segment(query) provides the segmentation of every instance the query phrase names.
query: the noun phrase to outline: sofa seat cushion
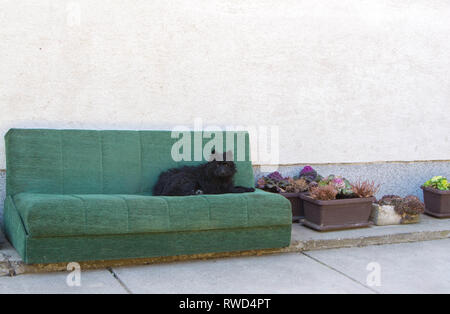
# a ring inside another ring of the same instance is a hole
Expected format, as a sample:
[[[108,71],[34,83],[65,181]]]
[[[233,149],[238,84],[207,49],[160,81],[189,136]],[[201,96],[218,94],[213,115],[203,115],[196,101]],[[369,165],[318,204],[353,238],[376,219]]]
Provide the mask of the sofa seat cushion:
[[[144,195],[69,195],[20,193],[13,198],[17,209],[23,221],[26,231],[30,237],[48,237],[94,235],[108,235],[210,230],[290,225],[291,221],[291,214],[290,203],[282,196],[257,190],[255,193],[190,196],[184,197],[159,197]]]

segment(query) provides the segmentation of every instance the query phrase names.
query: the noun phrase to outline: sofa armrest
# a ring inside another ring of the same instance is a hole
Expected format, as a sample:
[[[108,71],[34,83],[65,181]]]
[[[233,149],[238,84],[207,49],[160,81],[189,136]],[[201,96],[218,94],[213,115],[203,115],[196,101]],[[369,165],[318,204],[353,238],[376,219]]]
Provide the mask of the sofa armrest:
[[[5,203],[3,221],[3,227],[5,234],[7,238],[16,249],[21,257],[25,260],[26,258],[26,242],[27,234],[23,222],[11,196],[7,196]]]

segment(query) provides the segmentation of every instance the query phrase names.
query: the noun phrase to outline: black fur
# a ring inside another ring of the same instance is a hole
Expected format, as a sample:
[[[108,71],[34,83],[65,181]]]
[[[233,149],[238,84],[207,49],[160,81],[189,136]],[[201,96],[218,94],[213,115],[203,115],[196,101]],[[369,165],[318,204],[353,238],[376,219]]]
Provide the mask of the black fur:
[[[198,166],[187,166],[171,169],[165,172],[161,173],[153,191],[153,195],[158,196],[182,196],[204,194],[214,194],[237,193],[254,192],[256,189],[237,186],[234,186],[233,179],[236,172],[236,167],[234,161],[226,161],[226,153],[224,153],[223,161],[213,160]]]

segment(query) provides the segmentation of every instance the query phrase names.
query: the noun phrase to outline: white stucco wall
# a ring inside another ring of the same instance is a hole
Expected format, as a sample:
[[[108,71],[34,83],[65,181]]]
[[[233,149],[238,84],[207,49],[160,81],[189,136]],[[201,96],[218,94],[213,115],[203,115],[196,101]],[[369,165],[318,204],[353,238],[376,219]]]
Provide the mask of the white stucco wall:
[[[13,127],[124,129],[169,129],[177,124],[192,126],[195,118],[201,118],[206,125],[278,125],[280,129],[280,163],[325,163],[403,160],[450,160],[450,2],[446,0],[182,0],[78,0],[0,0],[0,135]],[[4,169],[4,143],[0,143],[0,169]]]

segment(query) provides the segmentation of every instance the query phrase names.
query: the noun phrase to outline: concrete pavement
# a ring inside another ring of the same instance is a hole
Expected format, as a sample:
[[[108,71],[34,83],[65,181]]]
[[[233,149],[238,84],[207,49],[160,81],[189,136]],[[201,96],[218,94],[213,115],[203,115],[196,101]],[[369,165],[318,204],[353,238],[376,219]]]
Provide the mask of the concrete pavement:
[[[375,265],[380,269],[380,286],[372,288],[381,293],[422,293],[433,294],[450,293],[450,240],[440,240],[438,241],[422,242],[381,246],[372,246],[361,248],[304,252],[309,256],[359,282],[366,283],[369,272],[366,267],[370,264]]]
[[[116,268],[108,270],[81,271],[81,287],[69,287],[66,283],[67,273],[37,274],[26,274],[15,277],[0,277],[0,293],[181,293],[207,294],[212,293],[382,293],[450,293],[450,272],[447,267],[450,263],[450,239],[423,242],[354,248],[347,248],[297,253],[288,253],[268,256],[228,258],[202,261],[195,261],[143,266]]]
[[[237,252],[212,253],[178,256],[161,257],[88,262],[81,263],[83,270],[91,270],[132,266],[145,265],[195,260],[214,259],[228,257],[256,256],[281,253],[299,253],[308,251],[378,245],[447,239],[450,237],[450,219],[435,219],[424,215],[420,224],[385,226],[373,226],[369,228],[344,230],[333,232],[320,233],[303,226],[299,223],[293,223],[291,245],[286,248]],[[0,275],[33,273],[65,271],[67,265],[63,263],[57,264],[25,265],[18,254],[6,240],[0,231]]]
[[[98,270],[94,271],[81,272],[81,286],[70,286],[66,283],[68,274],[62,272],[58,273],[36,274],[30,274],[14,277],[0,277],[0,293],[3,294],[64,294],[124,294],[128,292],[112,275],[110,271],[106,270]]]
[[[201,294],[214,293],[237,294],[255,293],[259,294],[274,293],[370,293],[370,290],[342,275],[300,253],[289,253],[289,254],[254,257],[233,258],[217,260],[155,265],[144,270],[142,267],[124,268],[115,270],[118,276],[133,293],[190,293]]]

